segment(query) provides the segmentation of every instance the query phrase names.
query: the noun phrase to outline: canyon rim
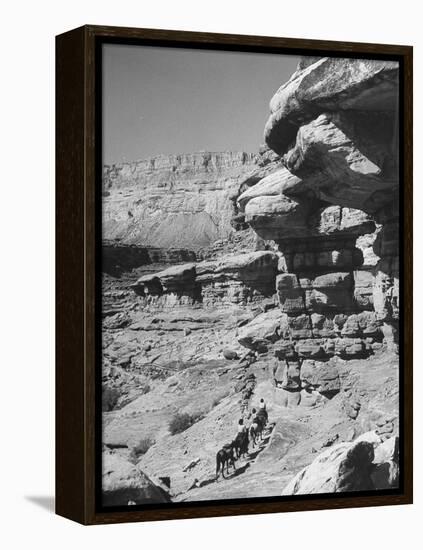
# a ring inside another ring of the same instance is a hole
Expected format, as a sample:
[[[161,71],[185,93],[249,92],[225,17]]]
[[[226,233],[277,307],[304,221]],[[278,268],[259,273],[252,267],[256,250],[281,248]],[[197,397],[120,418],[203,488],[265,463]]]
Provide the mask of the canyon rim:
[[[102,495],[104,507],[369,491],[399,487],[399,344],[400,306],[399,223],[399,64],[393,61],[305,56],[235,54],[229,63],[215,53],[169,49],[163,65],[156,47],[131,46],[131,60],[123,64],[124,49],[108,45],[105,51],[105,108],[102,192]],[[108,115],[108,104],[119,118]]]

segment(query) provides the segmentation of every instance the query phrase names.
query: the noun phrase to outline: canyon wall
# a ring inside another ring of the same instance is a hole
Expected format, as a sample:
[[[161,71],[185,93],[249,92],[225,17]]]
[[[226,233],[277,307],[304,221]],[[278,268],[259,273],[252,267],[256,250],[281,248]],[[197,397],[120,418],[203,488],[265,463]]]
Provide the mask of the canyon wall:
[[[188,154],[160,156],[136,162],[104,166],[103,174],[103,239],[116,241],[120,243],[159,248],[188,248],[193,251],[208,246],[216,240],[227,238],[234,230],[231,224],[237,212],[234,200],[239,193],[239,186],[246,176],[252,172],[259,161],[259,155],[242,152],[228,152],[216,153],[200,152]]]

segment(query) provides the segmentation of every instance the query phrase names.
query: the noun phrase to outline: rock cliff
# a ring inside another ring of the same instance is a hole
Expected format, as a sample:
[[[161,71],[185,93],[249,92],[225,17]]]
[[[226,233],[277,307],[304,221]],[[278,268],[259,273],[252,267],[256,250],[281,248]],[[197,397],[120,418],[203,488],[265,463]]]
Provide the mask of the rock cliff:
[[[398,237],[398,64],[393,62],[320,58],[299,64],[298,71],[276,93],[270,103],[271,114],[265,128],[266,143],[281,159],[283,165],[244,190],[237,198],[238,207],[251,227],[264,239],[275,241],[275,251],[283,256],[281,272],[276,279],[276,289],[281,311],[279,334],[284,336],[275,346],[276,357],[287,362],[286,371],[276,382],[281,389],[300,392],[305,383],[301,381],[301,365],[306,360],[317,360],[334,370],[333,357],[366,357],[384,345],[396,349],[399,304]]]
[[[216,153],[201,152],[188,154],[160,156],[131,163],[108,165],[103,168],[103,239],[108,240],[116,240],[122,243],[163,248],[188,248],[192,250],[207,246],[219,239],[226,238],[234,231],[231,222],[236,213],[232,198],[238,194],[240,184],[256,165],[258,155],[241,152],[228,152]]]

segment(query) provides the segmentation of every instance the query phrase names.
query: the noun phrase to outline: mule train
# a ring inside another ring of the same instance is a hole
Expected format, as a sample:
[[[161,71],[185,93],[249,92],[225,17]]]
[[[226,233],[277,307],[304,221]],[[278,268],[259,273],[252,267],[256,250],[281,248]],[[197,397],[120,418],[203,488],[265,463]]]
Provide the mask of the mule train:
[[[253,418],[249,429],[244,425],[243,420],[239,420],[238,433],[234,440],[230,443],[224,445],[216,454],[216,481],[221,473],[225,479],[225,469],[228,476],[231,466],[235,472],[236,468],[235,462],[240,458],[246,457],[249,451],[250,441],[253,449],[262,439],[263,431],[267,423],[268,415],[265,407],[260,409],[257,413],[255,408],[252,410]]]

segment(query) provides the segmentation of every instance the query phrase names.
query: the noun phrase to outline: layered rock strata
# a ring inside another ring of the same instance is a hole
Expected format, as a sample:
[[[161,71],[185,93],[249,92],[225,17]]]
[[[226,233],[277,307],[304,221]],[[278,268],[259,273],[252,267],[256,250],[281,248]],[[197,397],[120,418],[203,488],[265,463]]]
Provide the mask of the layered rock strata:
[[[283,167],[275,165],[274,170],[242,192],[237,199],[237,204],[246,221],[262,239],[273,241],[277,250],[281,254],[276,289],[281,312],[278,332],[270,336],[277,358],[286,364],[276,385],[287,391],[299,392],[307,383],[301,375],[301,365],[305,359],[326,364],[336,374],[336,356],[344,359],[366,357],[384,345],[396,349],[396,331],[399,311],[398,230],[398,64],[393,62],[323,58],[300,64],[290,81],[277,91],[270,104],[271,114],[265,129],[266,144],[282,157]],[[339,391],[339,384],[330,381],[331,391]],[[256,340],[240,338],[251,347]],[[258,346],[263,349],[263,342],[257,337]]]
[[[226,152],[218,153],[201,152],[188,154],[161,156],[135,162],[104,166],[103,177],[103,239],[116,240],[124,244],[164,248],[186,248],[193,250],[208,246],[214,241],[227,238],[234,230],[232,222],[237,213],[234,209],[233,199],[238,193],[239,187],[246,176],[254,170],[259,157],[245,152]]]
[[[179,265],[168,268],[160,272],[145,275],[139,278],[132,288],[141,298],[143,307],[172,307],[176,305],[188,305],[201,304],[205,306],[223,303],[247,304],[274,295],[275,282],[279,257],[271,251],[259,251],[243,254],[226,256],[220,259]]]

